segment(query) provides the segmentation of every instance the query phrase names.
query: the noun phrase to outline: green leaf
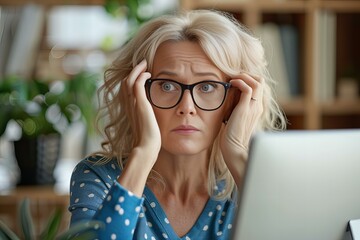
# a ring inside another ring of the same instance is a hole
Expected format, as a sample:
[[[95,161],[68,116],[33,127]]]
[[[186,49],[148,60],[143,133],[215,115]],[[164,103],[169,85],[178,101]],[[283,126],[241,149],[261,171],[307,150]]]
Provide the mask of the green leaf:
[[[16,234],[6,226],[7,225],[0,220],[0,239],[9,240],[20,240],[20,238],[16,236]]]
[[[88,222],[80,222],[76,224],[71,227],[65,232],[58,237],[57,240],[63,240],[74,239],[78,240],[82,239],[86,240],[88,239],[92,239],[96,237],[94,231],[95,228],[103,228],[104,226],[103,222],[97,221],[90,221]]]
[[[41,239],[47,240],[50,239],[55,239],[56,236],[61,222],[62,214],[62,210],[58,209],[57,208],[55,212],[49,220],[47,225],[43,232],[41,233],[40,238]]]
[[[109,13],[111,15],[115,17],[116,17],[118,8],[120,7],[120,3],[116,0],[106,0],[104,4],[105,11]]]
[[[127,0],[126,3],[129,9],[129,13],[128,14],[130,19],[134,19],[138,21],[139,21],[137,12],[139,7],[139,4],[137,0]]]
[[[3,117],[0,117],[0,136],[2,136],[5,131],[7,127],[7,125],[10,119],[11,119],[10,115],[10,111],[7,109],[11,106],[4,105],[6,106],[4,106],[0,104],[0,109],[2,109],[3,113],[4,114]]]
[[[5,240],[9,240],[9,239],[6,235],[5,236],[1,230],[0,229],[0,239]]]
[[[21,227],[24,235],[24,239],[27,240],[31,240],[35,239],[33,220],[30,212],[29,201],[30,200],[26,198],[21,202],[20,209],[20,217]]]

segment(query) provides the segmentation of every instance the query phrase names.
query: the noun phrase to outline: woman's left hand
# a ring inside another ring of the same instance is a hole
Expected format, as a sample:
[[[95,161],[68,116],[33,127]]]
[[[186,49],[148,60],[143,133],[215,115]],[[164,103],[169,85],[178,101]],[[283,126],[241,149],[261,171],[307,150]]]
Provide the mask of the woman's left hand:
[[[260,77],[252,76],[246,73],[243,73],[230,81],[233,87],[237,88],[241,93],[238,101],[231,114],[231,115],[222,131],[220,142],[220,147],[225,161],[238,187],[240,186],[245,169],[247,160],[249,142],[258,125],[259,119],[263,112],[263,101],[264,79]]]

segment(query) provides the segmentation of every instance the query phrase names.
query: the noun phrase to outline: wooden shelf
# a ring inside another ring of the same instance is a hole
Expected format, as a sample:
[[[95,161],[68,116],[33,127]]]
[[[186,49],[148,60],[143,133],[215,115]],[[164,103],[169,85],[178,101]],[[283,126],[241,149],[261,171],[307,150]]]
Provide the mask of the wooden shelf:
[[[358,100],[336,100],[328,102],[321,104],[321,111],[323,115],[354,115],[352,114],[360,115],[360,99],[356,99]]]
[[[53,201],[59,201],[60,203],[67,202],[69,197],[67,193],[66,194],[57,192],[53,186],[19,186],[15,188],[5,192],[0,192],[0,201],[2,201],[6,199],[10,199],[15,201],[19,201],[25,198],[28,198],[34,200],[40,200],[45,198],[45,199]]]
[[[23,5],[31,3],[34,4],[38,4],[46,6],[66,5],[103,5],[105,1],[106,0],[34,0],[30,1],[26,0],[0,0],[0,6],[16,6]]]
[[[19,208],[21,203],[25,198],[29,199],[31,213],[34,220],[34,224],[37,237],[47,224],[50,217],[57,208],[63,211],[63,217],[60,226],[60,231],[64,231],[68,228],[70,220],[70,214],[67,210],[69,203],[69,195],[57,193],[52,186],[21,186],[13,189],[7,192],[0,192],[0,219],[11,229],[20,236],[21,231],[19,223],[18,214]]]
[[[232,12],[237,11],[243,11],[243,10],[247,11],[250,9],[255,9],[259,11],[265,11],[288,12],[304,12],[307,6],[306,1],[299,0],[285,1],[268,1],[260,0],[256,1],[250,0],[237,1],[233,0],[225,0],[221,1],[221,3],[217,0],[207,0],[197,1],[187,0],[183,0],[181,5],[185,8],[196,9],[202,8],[223,10]]]
[[[292,115],[297,115],[304,114],[305,112],[305,103],[304,98],[300,97],[292,99],[291,99],[284,101],[280,101],[280,105],[281,107],[287,114]]]
[[[322,9],[326,9],[335,11],[340,13],[347,12],[349,13],[354,12],[360,12],[360,1],[345,1],[347,0],[341,1],[337,0],[337,1],[326,0],[320,2],[320,6]]]
[[[202,8],[222,10],[231,12],[240,11],[248,11],[250,10],[259,12],[286,13],[298,13],[310,11],[314,9],[323,9],[332,10],[338,12],[360,12],[360,1],[350,0],[326,0],[322,1],[316,0],[285,0],[281,1],[271,0],[245,0],[241,1],[229,0],[224,0],[220,4],[218,0],[207,0],[197,1],[187,0],[183,0],[182,4],[185,9],[198,9]]]
[[[306,1],[299,1],[293,0],[295,1],[259,1],[258,9],[262,12],[283,13],[298,13],[305,12],[307,8],[308,5]]]

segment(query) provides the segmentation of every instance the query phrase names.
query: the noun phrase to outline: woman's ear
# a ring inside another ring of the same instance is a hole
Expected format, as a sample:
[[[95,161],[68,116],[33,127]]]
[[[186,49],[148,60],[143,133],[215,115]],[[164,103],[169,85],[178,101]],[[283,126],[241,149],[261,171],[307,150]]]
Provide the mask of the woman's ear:
[[[226,123],[230,117],[232,113],[233,110],[239,101],[241,92],[236,88],[230,88],[229,91],[225,100],[224,107],[224,117],[223,122]]]

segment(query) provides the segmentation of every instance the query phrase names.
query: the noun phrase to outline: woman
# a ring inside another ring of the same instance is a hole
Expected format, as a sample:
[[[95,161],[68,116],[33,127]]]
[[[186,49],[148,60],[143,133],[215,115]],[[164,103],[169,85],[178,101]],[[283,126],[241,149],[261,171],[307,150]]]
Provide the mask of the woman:
[[[132,40],[125,45],[111,67],[106,71],[104,83],[100,90],[104,93],[104,116],[107,121],[104,132],[106,137],[102,145],[103,151],[80,162],[73,173],[71,183],[71,201],[69,209],[72,214],[71,224],[84,220],[96,219],[104,222],[104,228],[95,229],[100,239],[228,239],[231,231],[235,205],[236,188],[241,186],[247,161],[248,147],[251,136],[258,130],[272,130],[284,128],[285,122],[280,110],[272,95],[263,49],[259,40],[252,36],[233,19],[223,13],[205,10],[197,10],[173,16],[163,16],[146,23]]]

